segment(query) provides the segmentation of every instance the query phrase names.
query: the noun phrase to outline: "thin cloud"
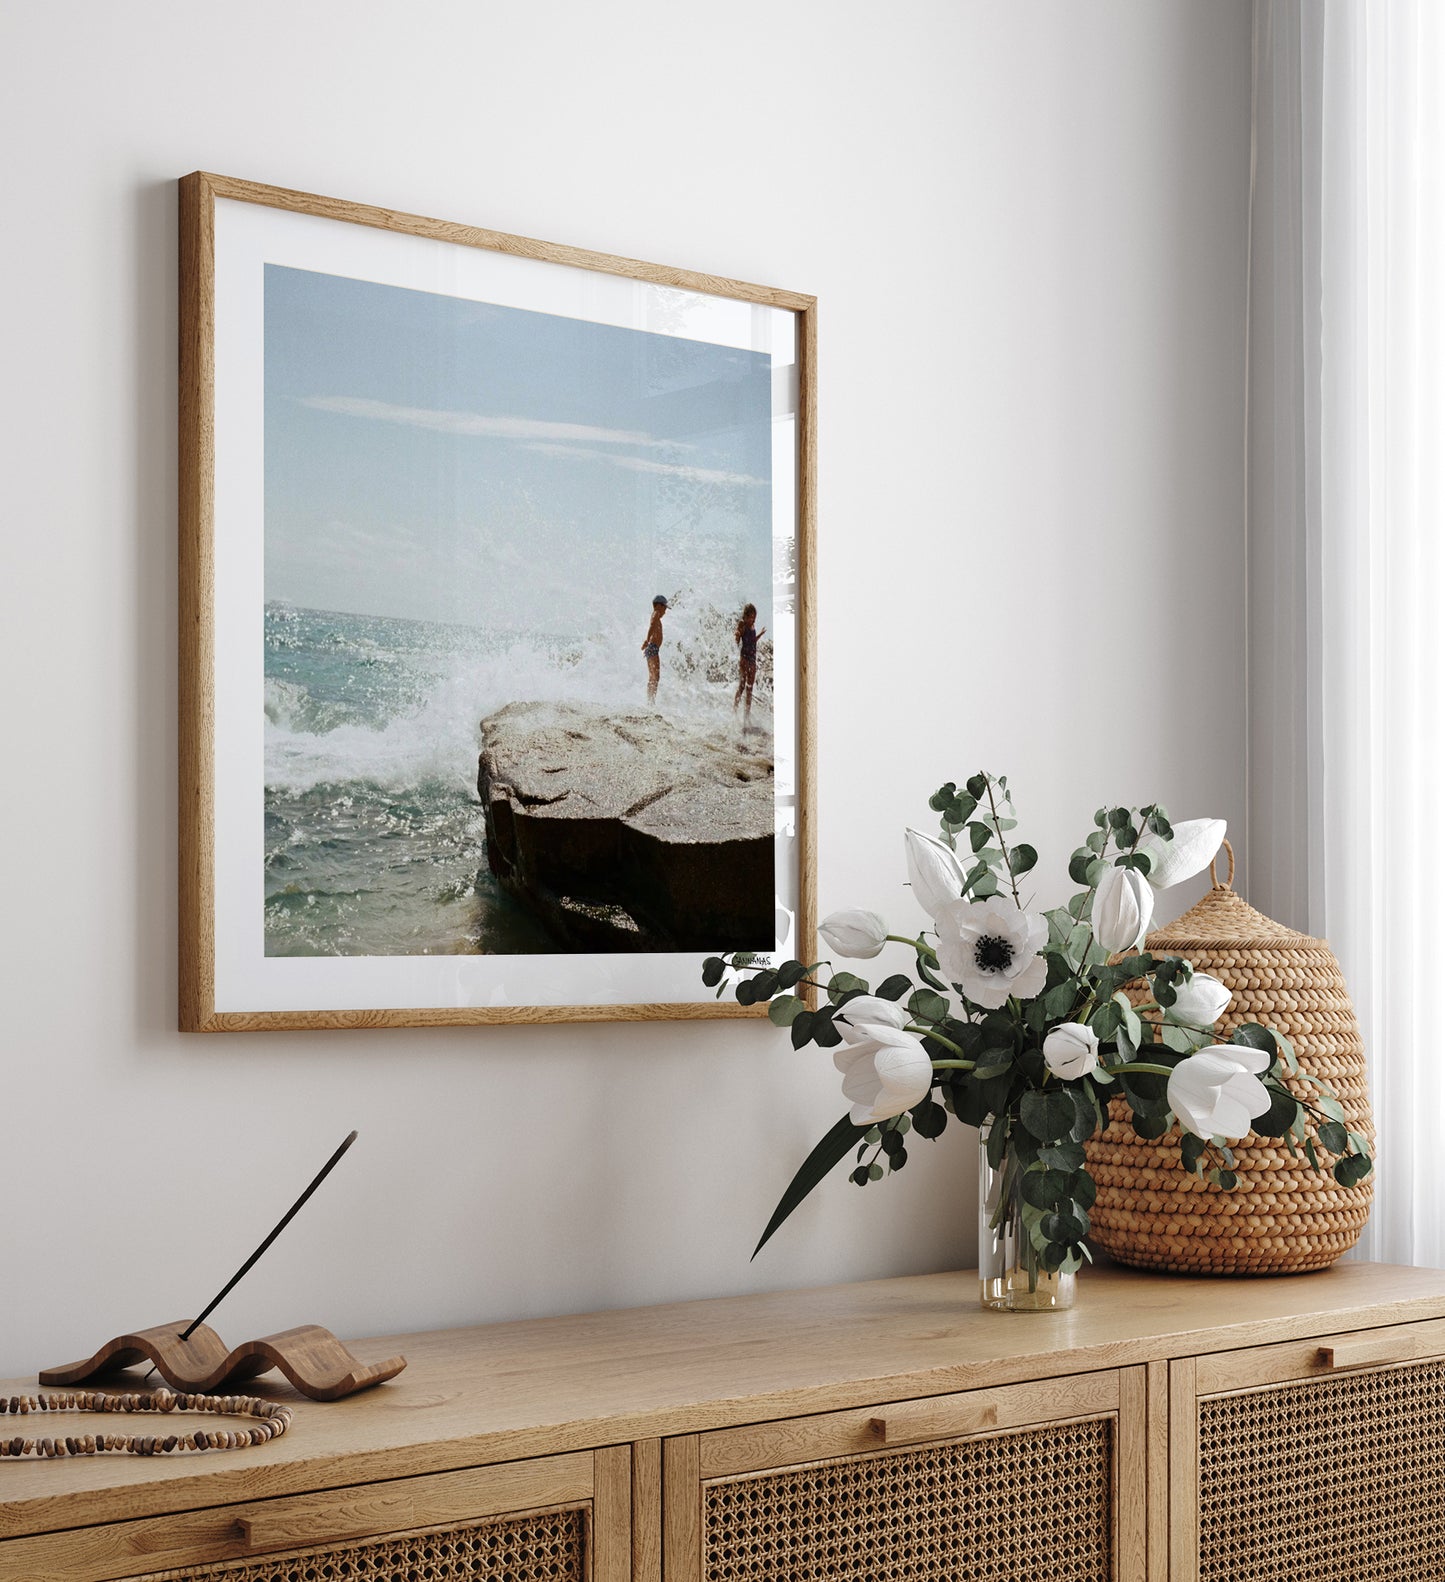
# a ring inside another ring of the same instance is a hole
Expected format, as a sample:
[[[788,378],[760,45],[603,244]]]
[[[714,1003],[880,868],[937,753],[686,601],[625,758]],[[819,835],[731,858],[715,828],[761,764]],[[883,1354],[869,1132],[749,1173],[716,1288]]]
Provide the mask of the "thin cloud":
[[[627,456],[577,445],[537,442],[528,442],[523,448],[539,453],[572,459],[602,461],[621,468],[638,472],[667,475],[687,481],[708,484],[763,485],[767,480],[746,474]]]
[[[532,441],[551,441],[625,445],[653,448],[670,447],[673,442],[656,439],[644,432],[615,430],[601,427],[453,410],[407,407],[360,397],[335,396],[300,397],[300,404],[315,410],[424,429],[446,434]]]

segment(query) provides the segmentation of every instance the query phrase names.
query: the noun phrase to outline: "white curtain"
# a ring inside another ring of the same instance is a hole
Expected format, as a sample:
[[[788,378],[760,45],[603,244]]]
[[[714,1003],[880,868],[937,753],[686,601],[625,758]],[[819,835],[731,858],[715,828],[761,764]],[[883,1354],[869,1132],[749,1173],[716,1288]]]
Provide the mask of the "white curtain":
[[[1250,271],[1249,843],[1244,873],[1251,900],[1283,921],[1329,939],[1340,958],[1362,1019],[1379,1134],[1375,1210],[1361,1253],[1388,1262],[1445,1265],[1445,648],[1445,0],[1255,0],[1255,156]]]

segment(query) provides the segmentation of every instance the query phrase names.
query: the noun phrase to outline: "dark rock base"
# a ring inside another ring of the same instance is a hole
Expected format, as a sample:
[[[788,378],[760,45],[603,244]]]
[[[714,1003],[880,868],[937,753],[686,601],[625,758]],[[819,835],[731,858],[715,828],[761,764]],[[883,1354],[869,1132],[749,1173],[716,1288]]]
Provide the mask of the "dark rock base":
[[[770,739],[737,736],[735,728],[702,731],[651,713],[614,713],[566,703],[514,703],[483,720],[477,791],[484,805],[489,866],[503,888],[548,925],[562,949],[579,952],[772,950],[775,942],[774,796]]]

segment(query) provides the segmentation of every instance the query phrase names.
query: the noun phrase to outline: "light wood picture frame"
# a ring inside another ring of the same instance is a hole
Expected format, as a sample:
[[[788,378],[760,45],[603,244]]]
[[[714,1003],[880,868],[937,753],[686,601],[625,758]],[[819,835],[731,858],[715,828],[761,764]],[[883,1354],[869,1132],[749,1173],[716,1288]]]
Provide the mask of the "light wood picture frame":
[[[185,1032],[765,1016],[701,985],[706,954],[811,958],[815,937],[816,300],[810,296],[196,171],[180,181],[179,1022]]]

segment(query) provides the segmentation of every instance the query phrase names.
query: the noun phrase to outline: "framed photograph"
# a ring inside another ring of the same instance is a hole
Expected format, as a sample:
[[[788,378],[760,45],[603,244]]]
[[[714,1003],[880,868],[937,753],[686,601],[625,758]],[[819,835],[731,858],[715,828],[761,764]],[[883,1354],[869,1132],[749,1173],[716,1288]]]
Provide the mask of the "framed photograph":
[[[809,296],[196,172],[181,181],[180,1024],[194,1031],[759,1015],[701,985],[706,955],[808,956],[814,941],[813,732],[815,301]]]

